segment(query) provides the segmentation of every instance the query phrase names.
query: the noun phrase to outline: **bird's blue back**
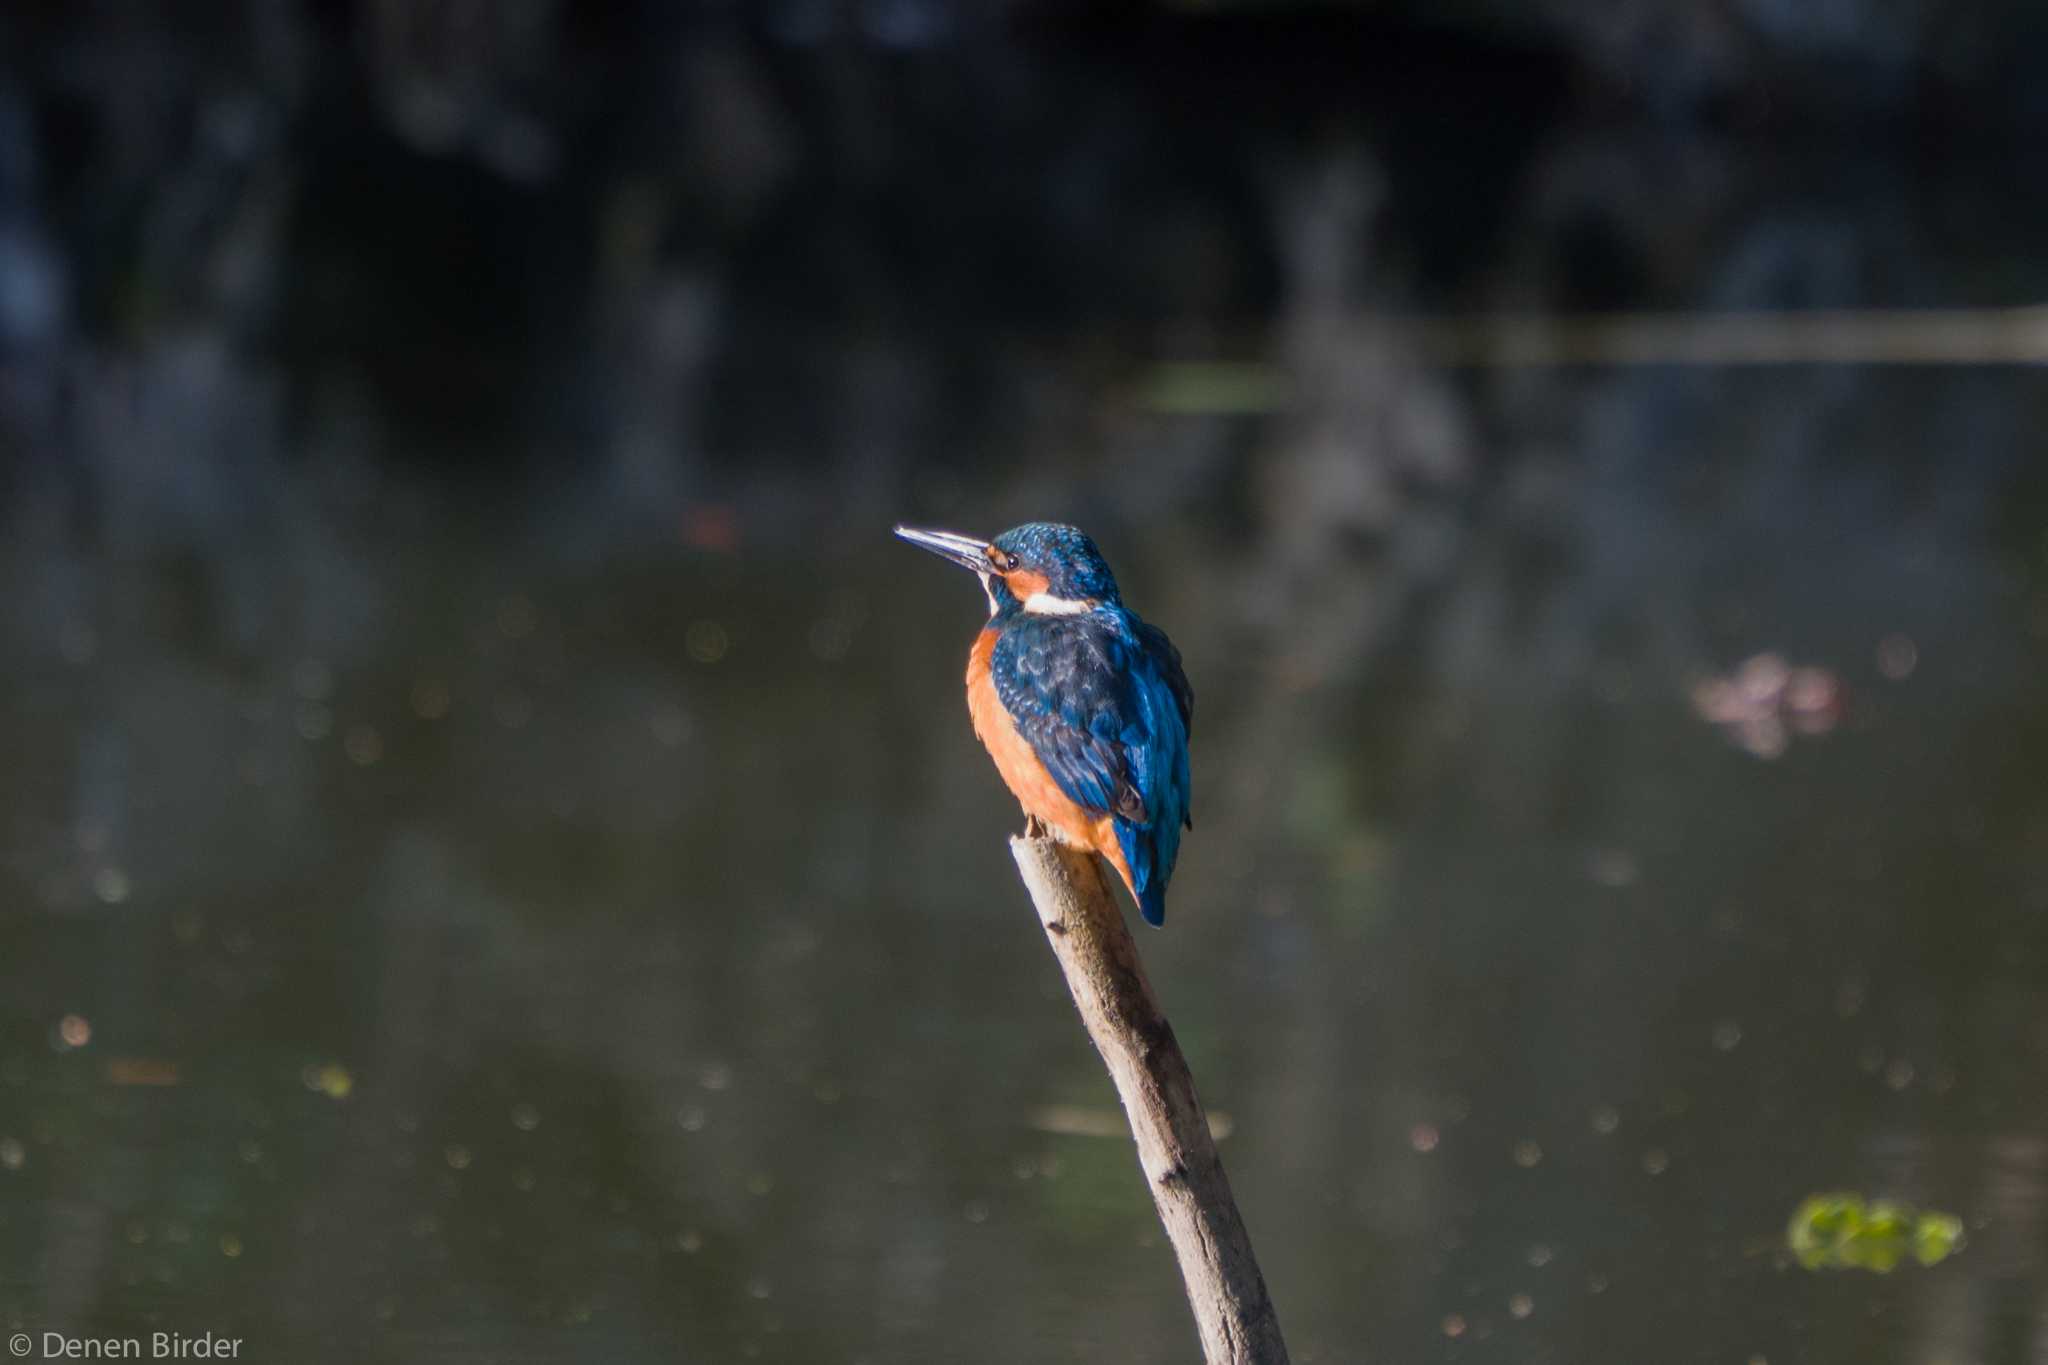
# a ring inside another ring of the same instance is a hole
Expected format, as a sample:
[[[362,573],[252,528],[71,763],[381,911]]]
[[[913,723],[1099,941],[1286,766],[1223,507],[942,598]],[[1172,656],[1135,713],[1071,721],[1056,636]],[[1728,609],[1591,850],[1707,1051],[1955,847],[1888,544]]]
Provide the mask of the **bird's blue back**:
[[[991,625],[998,631],[990,668],[998,698],[1064,795],[1092,813],[1111,815],[1142,915],[1154,925],[1163,923],[1166,889],[1175,865],[1183,829],[1192,826],[1188,748],[1193,699],[1176,650],[1164,633],[1113,602],[1076,615],[1041,615],[1013,609],[1001,611]]]

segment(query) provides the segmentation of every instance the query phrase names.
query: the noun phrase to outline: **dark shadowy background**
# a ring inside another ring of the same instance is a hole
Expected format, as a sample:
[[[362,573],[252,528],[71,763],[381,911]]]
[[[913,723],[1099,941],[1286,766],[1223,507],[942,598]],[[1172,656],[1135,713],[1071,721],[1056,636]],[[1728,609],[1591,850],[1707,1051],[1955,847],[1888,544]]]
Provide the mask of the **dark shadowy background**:
[[[33,1333],[239,1335],[242,1360],[1186,1361],[1195,1342],[1129,1146],[1006,859],[1016,815],[967,729],[958,675],[983,607],[972,583],[887,538],[899,518],[977,531],[1054,517],[1092,530],[1139,608],[1179,640],[1198,693],[1197,812],[1166,927],[1143,944],[1210,1104],[1297,1361],[2048,1361],[2043,1207],[2048,1046],[2048,497],[2039,370],[1995,365],[1428,362],[1388,321],[1666,313],[2010,307],[2048,299],[2048,17],[2026,4],[1853,0],[1077,5],[860,0],[722,4],[252,3],[15,3],[0,16],[0,1328]],[[1910,1199],[1964,1218],[1970,1245],[1934,1269],[1808,1274],[1781,1250],[1798,1200],[1837,1187]]]

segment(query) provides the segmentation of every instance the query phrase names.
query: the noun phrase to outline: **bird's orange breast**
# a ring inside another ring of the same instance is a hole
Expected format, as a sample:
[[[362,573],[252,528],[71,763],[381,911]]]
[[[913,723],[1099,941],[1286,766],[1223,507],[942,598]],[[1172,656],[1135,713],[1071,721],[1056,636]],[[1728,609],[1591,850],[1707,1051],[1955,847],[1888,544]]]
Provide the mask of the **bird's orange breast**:
[[[992,629],[983,630],[970,652],[966,678],[969,710],[976,733],[993,759],[997,770],[1026,813],[1040,820],[1065,843],[1097,852],[1109,862],[1135,896],[1131,873],[1117,838],[1111,816],[1093,814],[1065,795],[1020,731],[996,691],[991,672],[991,657],[999,635]]]

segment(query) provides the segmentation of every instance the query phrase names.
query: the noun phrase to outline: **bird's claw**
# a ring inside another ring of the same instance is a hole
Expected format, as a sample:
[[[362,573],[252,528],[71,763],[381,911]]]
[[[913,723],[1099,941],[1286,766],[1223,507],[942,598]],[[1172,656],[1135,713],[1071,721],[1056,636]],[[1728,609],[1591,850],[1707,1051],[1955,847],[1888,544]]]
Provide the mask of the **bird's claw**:
[[[1046,827],[1036,815],[1027,814],[1024,831],[1024,838],[1031,840],[1039,840],[1047,837]]]

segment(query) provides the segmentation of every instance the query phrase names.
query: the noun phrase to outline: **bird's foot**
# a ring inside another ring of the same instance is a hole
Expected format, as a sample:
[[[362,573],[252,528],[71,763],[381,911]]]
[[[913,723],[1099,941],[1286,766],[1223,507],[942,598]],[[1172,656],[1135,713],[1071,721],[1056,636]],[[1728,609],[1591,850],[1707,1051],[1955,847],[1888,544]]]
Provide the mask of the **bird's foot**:
[[[1030,840],[1039,840],[1048,837],[1048,832],[1043,822],[1036,816],[1027,813],[1023,837]]]

